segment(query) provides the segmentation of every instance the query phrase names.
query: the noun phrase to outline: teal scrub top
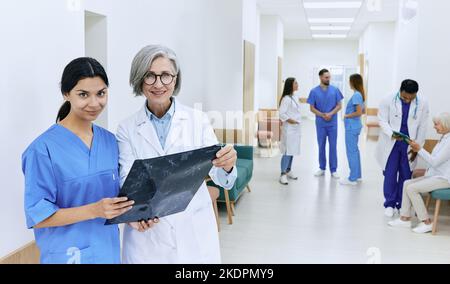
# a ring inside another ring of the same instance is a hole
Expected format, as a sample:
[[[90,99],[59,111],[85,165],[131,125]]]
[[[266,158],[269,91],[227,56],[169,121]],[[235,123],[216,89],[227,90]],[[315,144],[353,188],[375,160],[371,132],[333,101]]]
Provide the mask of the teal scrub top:
[[[115,136],[103,128],[93,125],[93,140],[90,150],[79,137],[63,126],[55,124],[35,140],[22,155],[22,168],[25,178],[25,212],[27,225],[30,229],[51,216],[60,209],[78,207],[93,203],[105,198],[117,197],[119,189],[118,159],[119,155],[117,142]],[[120,245],[119,230],[117,225],[105,226],[102,217],[65,226],[48,228],[34,229],[35,239],[41,255],[41,263],[48,263],[63,264],[120,263]]]
[[[362,107],[363,113],[365,108],[362,94],[360,92],[356,91],[348,102],[347,105],[345,114],[350,114],[356,112],[357,108],[358,105]],[[362,128],[361,117],[354,117],[350,118],[346,118],[344,121],[345,127],[347,129],[358,129]]]

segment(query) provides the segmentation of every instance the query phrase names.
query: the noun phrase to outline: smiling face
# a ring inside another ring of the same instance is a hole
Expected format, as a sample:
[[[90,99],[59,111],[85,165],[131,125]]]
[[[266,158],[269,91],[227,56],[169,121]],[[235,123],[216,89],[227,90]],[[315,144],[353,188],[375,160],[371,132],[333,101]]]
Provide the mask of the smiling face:
[[[170,99],[174,93],[176,82],[176,72],[171,60],[165,57],[159,57],[153,61],[148,71],[146,78],[143,83],[142,90],[144,95],[147,99],[150,105],[165,105],[170,104]],[[157,80],[152,84],[154,76]],[[170,82],[169,78],[174,79]]]
[[[96,120],[106,105],[108,98],[108,88],[104,81],[99,77],[95,77],[93,78],[87,78],[80,80],[70,92],[64,95],[65,99],[70,102],[71,106],[69,115],[75,117],[80,120],[93,122],[92,121]]]

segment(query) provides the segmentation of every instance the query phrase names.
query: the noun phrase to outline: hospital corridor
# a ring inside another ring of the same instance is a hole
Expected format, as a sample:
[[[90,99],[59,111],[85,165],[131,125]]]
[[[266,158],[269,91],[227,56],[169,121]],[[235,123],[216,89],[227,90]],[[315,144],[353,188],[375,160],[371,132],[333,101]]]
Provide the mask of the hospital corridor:
[[[0,5],[0,162],[1,195],[5,198],[0,210],[0,268],[24,264],[114,264],[124,272],[130,264],[178,264],[156,271],[164,279],[195,278],[212,281],[220,269],[229,269],[235,278],[277,280],[296,274],[296,264],[450,264],[450,94],[447,90],[450,42],[447,20],[450,0],[1,0]]]

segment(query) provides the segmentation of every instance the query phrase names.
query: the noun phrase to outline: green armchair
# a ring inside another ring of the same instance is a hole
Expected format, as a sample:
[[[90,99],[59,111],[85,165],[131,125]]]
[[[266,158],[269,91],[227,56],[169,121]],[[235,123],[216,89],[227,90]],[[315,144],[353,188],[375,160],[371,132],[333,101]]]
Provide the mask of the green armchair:
[[[208,186],[213,186],[218,188],[220,192],[219,198],[216,200],[226,203],[228,219],[228,224],[232,224],[232,216],[234,216],[234,205],[241,195],[246,187],[249,192],[251,192],[249,185],[253,172],[253,146],[238,145],[234,145],[234,147],[237,152],[237,160],[236,165],[238,174],[234,185],[232,189],[227,190],[217,185],[210,179],[207,183]]]

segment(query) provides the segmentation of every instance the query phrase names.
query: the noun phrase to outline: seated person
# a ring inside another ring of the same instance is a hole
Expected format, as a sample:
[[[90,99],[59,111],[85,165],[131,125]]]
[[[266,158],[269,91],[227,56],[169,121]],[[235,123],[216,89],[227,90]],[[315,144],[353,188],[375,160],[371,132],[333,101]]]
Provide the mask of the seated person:
[[[430,166],[423,177],[405,181],[403,189],[403,195],[400,213],[400,218],[389,222],[389,225],[395,227],[404,227],[411,228],[411,209],[414,208],[420,221],[419,225],[412,230],[417,233],[426,233],[432,231],[432,222],[428,215],[421,193],[428,193],[439,189],[450,188],[450,113],[444,113],[433,119],[434,127],[438,134],[442,134],[441,140],[430,154],[414,141],[410,141],[409,143],[413,151],[418,153]]]

